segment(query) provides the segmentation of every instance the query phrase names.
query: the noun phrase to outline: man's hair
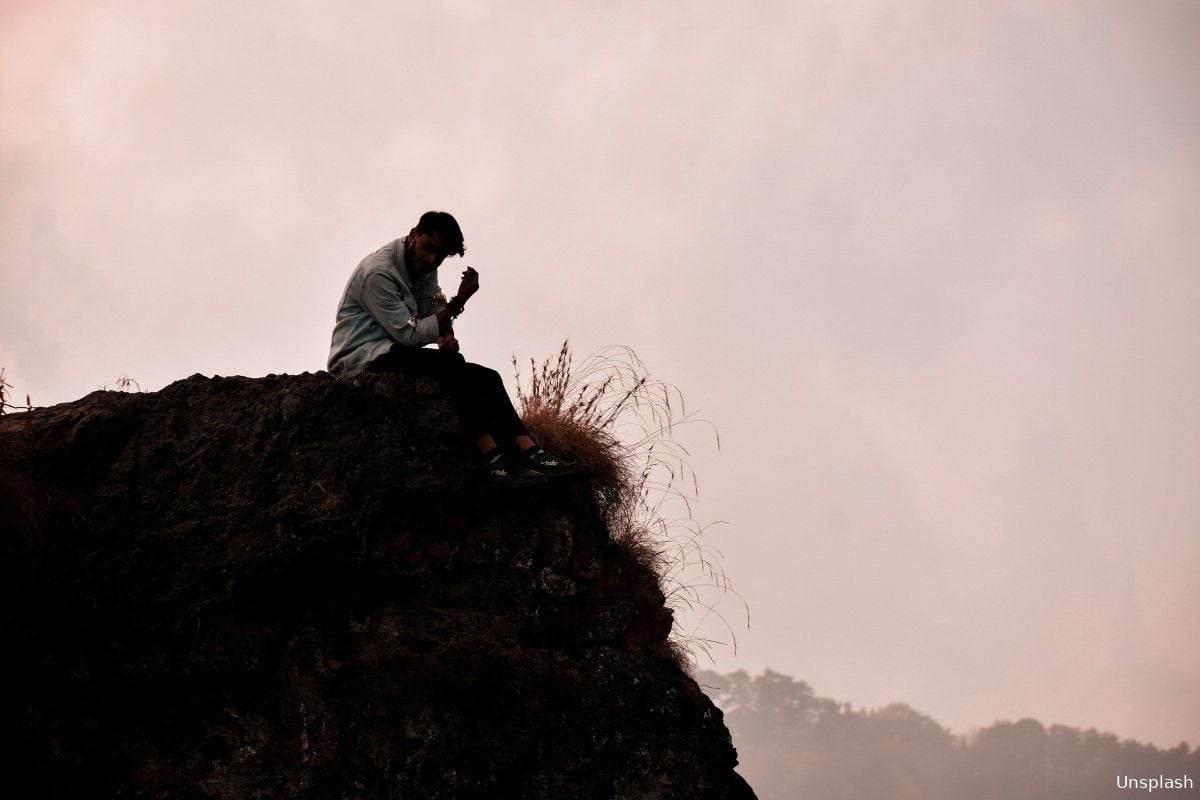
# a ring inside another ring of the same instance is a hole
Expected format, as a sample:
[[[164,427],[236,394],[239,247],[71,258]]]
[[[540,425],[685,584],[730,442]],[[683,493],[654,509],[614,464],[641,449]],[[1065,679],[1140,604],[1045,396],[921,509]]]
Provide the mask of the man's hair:
[[[457,221],[451,214],[441,211],[428,211],[421,216],[416,228],[416,232],[440,236],[446,251],[446,255],[456,254],[460,256],[464,256],[465,248],[462,232]]]

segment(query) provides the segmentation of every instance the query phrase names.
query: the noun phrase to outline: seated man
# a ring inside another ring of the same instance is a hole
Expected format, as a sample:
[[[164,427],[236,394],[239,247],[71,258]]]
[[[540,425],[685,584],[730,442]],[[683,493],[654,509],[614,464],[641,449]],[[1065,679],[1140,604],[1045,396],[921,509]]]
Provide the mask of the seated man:
[[[452,319],[463,312],[466,302],[480,289],[477,270],[466,267],[457,294],[446,302],[437,282],[437,270],[446,256],[464,254],[463,236],[456,220],[447,212],[427,211],[406,237],[396,240],[363,259],[350,277],[339,305],[328,362],[328,371],[337,376],[365,371],[397,371],[434,377],[444,386],[483,456],[488,484],[514,486],[544,483],[546,478],[591,472],[590,466],[568,463],[549,454],[533,441],[508,397],[497,371],[464,360],[452,328]],[[422,349],[436,342],[437,349]]]

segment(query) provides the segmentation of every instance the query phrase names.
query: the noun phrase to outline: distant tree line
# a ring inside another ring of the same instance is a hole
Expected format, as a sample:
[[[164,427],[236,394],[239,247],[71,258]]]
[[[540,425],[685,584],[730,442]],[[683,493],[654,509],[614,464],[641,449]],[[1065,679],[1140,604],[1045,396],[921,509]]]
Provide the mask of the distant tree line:
[[[931,718],[901,703],[869,711],[815,695],[809,684],[769,670],[754,678],[741,671],[726,675],[700,670],[695,678],[724,713],[739,754],[739,770],[762,800],[963,800],[1095,800],[1099,798],[1125,798],[1146,792],[1117,787],[1118,776],[1145,778],[1190,776],[1194,783],[1200,778],[1200,748],[1191,751],[1185,742],[1172,749],[1161,749],[1106,733],[1057,725],[1046,726],[1037,720],[999,721],[969,735],[957,736]],[[1174,795],[1169,791],[1151,797],[1193,796],[1194,788]]]

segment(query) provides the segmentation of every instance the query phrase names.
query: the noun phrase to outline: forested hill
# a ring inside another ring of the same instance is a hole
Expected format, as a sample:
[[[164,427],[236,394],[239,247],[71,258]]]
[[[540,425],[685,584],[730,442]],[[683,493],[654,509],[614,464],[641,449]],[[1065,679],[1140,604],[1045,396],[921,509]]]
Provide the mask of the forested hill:
[[[844,800],[867,798],[897,800],[1092,800],[1130,796],[1135,790],[1118,787],[1118,778],[1191,778],[1193,785],[1200,779],[1200,748],[1190,749],[1185,742],[1169,751],[1099,731],[1044,724],[1036,720],[1000,721],[967,735],[956,735],[931,718],[901,703],[870,711],[816,695],[808,684],[769,670],[754,678],[741,671],[726,675],[701,670],[695,678],[723,711],[737,748],[743,774],[763,800]],[[1195,788],[1155,796],[1200,797]]]

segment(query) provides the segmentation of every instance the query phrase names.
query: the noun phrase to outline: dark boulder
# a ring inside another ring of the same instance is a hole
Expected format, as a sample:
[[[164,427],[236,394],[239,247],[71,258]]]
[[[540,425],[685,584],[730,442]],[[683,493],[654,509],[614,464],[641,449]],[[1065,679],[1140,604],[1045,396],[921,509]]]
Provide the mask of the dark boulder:
[[[470,482],[471,454],[447,400],[432,381],[385,375],[340,382],[320,373],[255,379],[190,377],[156,393],[97,392],[73,403],[0,417],[0,519],[5,547],[3,637],[9,655],[4,708],[13,762],[4,784],[44,797],[257,798],[753,798],[734,770],[736,757],[720,713],[679,665],[666,641],[671,621],[654,573],[607,532],[584,481],[489,495]]]

